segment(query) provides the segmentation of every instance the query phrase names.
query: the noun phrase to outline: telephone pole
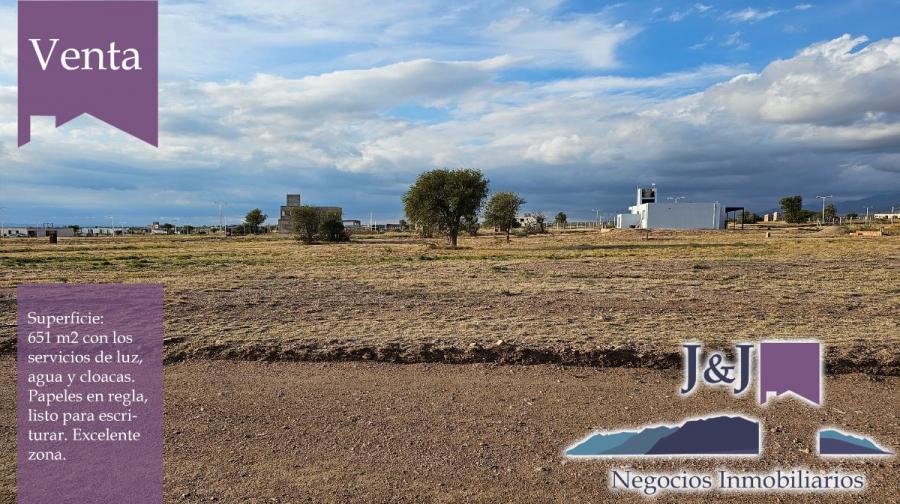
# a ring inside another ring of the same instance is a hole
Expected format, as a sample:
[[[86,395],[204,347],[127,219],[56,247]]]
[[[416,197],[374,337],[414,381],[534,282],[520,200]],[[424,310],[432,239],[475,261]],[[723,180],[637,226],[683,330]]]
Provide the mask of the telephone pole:
[[[219,218],[219,227],[223,232],[223,234],[227,236],[227,220],[223,221],[223,209],[224,207],[228,206],[228,203],[221,201],[217,201],[213,203],[218,206]],[[224,226],[223,222],[225,222]]]
[[[833,195],[825,195],[823,196],[816,196],[816,199],[821,199],[822,201],[822,224],[824,225],[825,221],[825,217],[826,201],[829,198],[833,198]]]

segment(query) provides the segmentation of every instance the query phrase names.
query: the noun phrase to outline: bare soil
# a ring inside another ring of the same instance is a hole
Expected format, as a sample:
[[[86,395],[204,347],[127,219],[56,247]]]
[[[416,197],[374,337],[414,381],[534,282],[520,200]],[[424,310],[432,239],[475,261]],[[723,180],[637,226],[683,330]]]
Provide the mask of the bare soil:
[[[643,472],[713,471],[718,467],[762,472],[802,466],[816,471],[864,472],[869,483],[866,492],[845,495],[745,494],[714,495],[717,502],[840,502],[895,503],[900,492],[900,465],[895,458],[823,460],[815,456],[814,435],[821,426],[832,426],[869,435],[896,452],[900,445],[900,378],[849,374],[826,378],[825,406],[815,409],[793,399],[780,400],[760,409],[749,395],[736,400],[723,390],[703,389],[687,399],[676,395],[682,377],[677,370],[607,369],[538,365],[532,366],[357,363],[280,363],[193,361],[165,366],[165,503],[437,502],[648,502],[631,493],[609,493],[609,467],[630,467]],[[672,422],[716,412],[741,413],[764,420],[764,455],[758,459],[568,461],[562,455],[563,449],[594,430],[639,426],[646,423]],[[0,503],[13,504],[15,493],[15,361],[0,358]],[[661,494],[655,502],[708,502],[711,496]]]

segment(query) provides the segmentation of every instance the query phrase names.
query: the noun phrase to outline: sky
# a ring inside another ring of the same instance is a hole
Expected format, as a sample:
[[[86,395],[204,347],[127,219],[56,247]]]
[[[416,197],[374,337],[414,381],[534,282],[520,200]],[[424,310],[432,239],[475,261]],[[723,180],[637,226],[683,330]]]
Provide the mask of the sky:
[[[811,207],[817,194],[833,194],[839,203],[900,189],[900,0],[821,2],[620,2],[523,0],[365,2],[357,0],[261,0],[159,1],[160,137],[158,150],[87,115],[55,130],[52,118],[33,118],[31,143],[16,148],[16,3],[0,0],[0,218],[7,224],[146,224],[154,220],[196,224],[218,223],[219,200],[232,223],[257,206],[276,219],[286,193],[301,193],[304,204],[343,206],[345,217],[388,222],[402,218],[401,196],[421,171],[436,168],[480,168],[494,191],[516,191],[526,199],[525,211],[566,212],[570,221],[627,212],[637,186],[655,183],[661,197],[684,196],[686,201],[712,201],[764,211],[775,208],[781,195],[802,194]]]

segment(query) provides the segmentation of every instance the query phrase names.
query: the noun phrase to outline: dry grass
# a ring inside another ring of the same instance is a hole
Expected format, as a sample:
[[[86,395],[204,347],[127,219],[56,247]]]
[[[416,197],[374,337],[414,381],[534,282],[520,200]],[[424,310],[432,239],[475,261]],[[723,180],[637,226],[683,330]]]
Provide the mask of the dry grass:
[[[15,285],[24,283],[150,282],[166,284],[167,358],[212,357],[284,359],[350,359],[550,362],[666,366],[678,362],[678,343],[692,339],[714,347],[767,338],[820,338],[827,345],[829,369],[900,374],[900,236],[866,238],[778,227],[767,240],[763,228],[720,232],[653,232],[649,241],[635,231],[573,232],[514,239],[509,245],[498,235],[462,239],[460,249],[448,249],[438,241],[396,236],[359,237],[347,244],[304,246],[285,238],[142,237],[111,239],[68,239],[55,246],[40,240],[2,240],[0,252],[0,349],[14,349]]]

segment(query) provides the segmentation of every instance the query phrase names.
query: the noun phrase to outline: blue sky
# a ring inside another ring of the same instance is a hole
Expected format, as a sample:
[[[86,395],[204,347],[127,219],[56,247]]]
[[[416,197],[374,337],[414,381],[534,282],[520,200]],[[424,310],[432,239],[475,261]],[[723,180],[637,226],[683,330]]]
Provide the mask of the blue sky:
[[[232,220],[256,206],[275,216],[286,192],[300,192],[308,203],[344,206],[346,217],[367,219],[371,211],[380,222],[401,219],[400,196],[420,171],[436,167],[475,167],[486,172],[493,190],[520,191],[530,210],[587,219],[597,207],[609,214],[626,210],[635,185],[656,182],[662,194],[769,210],[783,194],[829,192],[840,202],[900,190],[900,39],[895,20],[900,18],[898,0],[829,2],[561,2],[553,0],[470,2],[411,1],[407,2],[231,0],[160,2],[160,149],[154,149],[85,115],[57,131],[51,119],[35,118],[31,144],[15,148],[16,73],[15,2],[2,0],[0,6],[0,206],[6,223],[103,223],[111,216],[134,226],[161,219],[202,224],[218,220],[214,201],[227,201]]]

